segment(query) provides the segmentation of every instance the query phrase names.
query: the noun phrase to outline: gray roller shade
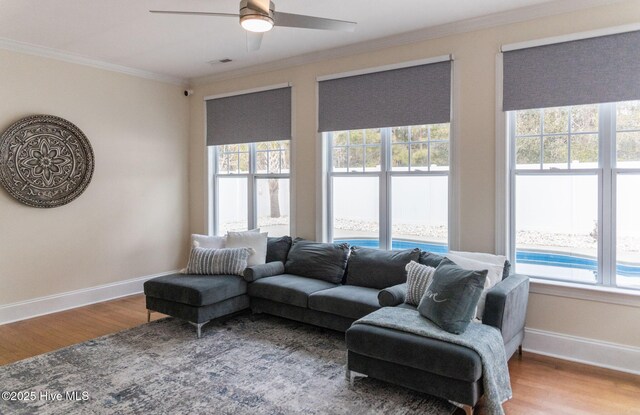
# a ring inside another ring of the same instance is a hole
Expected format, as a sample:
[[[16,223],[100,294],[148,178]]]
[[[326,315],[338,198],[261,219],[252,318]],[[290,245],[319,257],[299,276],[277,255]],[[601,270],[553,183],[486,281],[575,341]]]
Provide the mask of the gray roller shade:
[[[504,68],[503,111],[514,110],[612,102],[640,99],[640,31],[624,33],[504,52]]]
[[[206,105],[207,131],[207,145],[215,145],[232,144],[291,139],[291,87],[270,90],[207,100]]]
[[[323,81],[319,82],[319,132],[427,124],[450,122],[451,108],[451,61],[442,62]]]

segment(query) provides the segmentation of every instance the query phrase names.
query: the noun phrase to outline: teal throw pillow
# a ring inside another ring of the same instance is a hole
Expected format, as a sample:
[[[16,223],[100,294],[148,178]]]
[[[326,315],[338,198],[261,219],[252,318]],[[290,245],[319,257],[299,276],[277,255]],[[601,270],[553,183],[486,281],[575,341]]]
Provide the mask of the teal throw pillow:
[[[462,269],[446,257],[441,262],[435,270],[432,281],[420,301],[418,308],[419,313],[433,322],[446,331],[456,334],[463,333],[473,317],[487,277],[487,270],[479,271],[474,271]]]

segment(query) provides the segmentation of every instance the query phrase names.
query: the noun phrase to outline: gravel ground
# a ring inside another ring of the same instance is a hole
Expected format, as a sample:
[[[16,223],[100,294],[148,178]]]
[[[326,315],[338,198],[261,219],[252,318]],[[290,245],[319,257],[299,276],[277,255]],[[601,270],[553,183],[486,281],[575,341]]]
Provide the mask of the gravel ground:
[[[555,233],[532,231],[519,231],[516,237],[519,245],[523,245],[531,247],[556,247],[562,249],[568,247],[590,251],[597,251],[597,240],[590,235]],[[435,226],[408,224],[398,224],[393,226],[393,234],[398,236],[417,237],[422,237],[430,241],[441,241],[447,239],[447,228],[443,226]],[[335,218],[334,223],[335,230],[363,232],[378,232],[378,222],[351,219]],[[640,253],[640,238],[630,237],[623,237],[619,239],[618,251],[626,253]],[[264,226],[285,225],[289,223],[289,217],[284,216],[279,218],[272,218],[266,217],[260,218],[259,222]],[[236,227],[242,226],[239,222]],[[228,224],[232,226],[237,224]]]

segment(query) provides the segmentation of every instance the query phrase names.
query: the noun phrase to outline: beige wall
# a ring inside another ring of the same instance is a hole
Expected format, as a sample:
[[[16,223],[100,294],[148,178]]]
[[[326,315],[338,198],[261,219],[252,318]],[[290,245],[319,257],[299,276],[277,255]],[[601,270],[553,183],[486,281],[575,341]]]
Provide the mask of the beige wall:
[[[459,191],[460,205],[459,209],[460,249],[492,252],[495,247],[495,121],[496,109],[495,61],[500,45],[636,22],[640,20],[640,2],[635,0],[602,7],[457,35],[336,59],[271,72],[216,81],[204,79],[196,80],[195,94],[191,99],[190,158],[191,232],[205,232],[204,182],[206,175],[204,160],[204,96],[242,90],[286,82],[293,83],[295,148],[293,158],[296,181],[294,189],[296,198],[295,225],[297,236],[315,238],[317,150],[315,80],[317,76],[454,53],[457,73],[456,81],[459,92],[456,125],[459,130],[458,143]],[[528,327],[631,345],[640,346],[640,309],[630,307],[535,294],[530,297]]]
[[[183,97],[181,87],[74,64],[0,50],[0,131],[23,117],[36,114],[50,114],[62,117],[77,125],[89,138],[95,154],[95,170],[92,182],[80,197],[68,205],[51,209],[36,209],[21,204],[0,188],[0,305],[178,269],[184,260],[188,229],[188,100]]]

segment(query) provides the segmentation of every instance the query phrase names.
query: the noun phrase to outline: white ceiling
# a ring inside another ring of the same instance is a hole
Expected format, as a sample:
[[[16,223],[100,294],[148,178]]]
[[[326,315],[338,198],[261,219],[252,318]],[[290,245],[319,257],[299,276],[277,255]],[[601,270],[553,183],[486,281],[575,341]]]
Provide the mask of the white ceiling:
[[[256,65],[314,52],[390,36],[406,32],[540,4],[558,2],[556,0],[275,0],[276,10],[287,12],[354,21],[358,23],[355,33],[335,32],[277,27],[265,35],[260,51],[247,53],[245,33],[235,18],[164,15],[150,14],[148,9],[164,9],[237,13],[240,0],[0,0],[0,38],[48,48],[91,59],[181,79],[188,79]],[[234,59],[232,63],[210,65],[208,61],[216,61],[224,58]]]

